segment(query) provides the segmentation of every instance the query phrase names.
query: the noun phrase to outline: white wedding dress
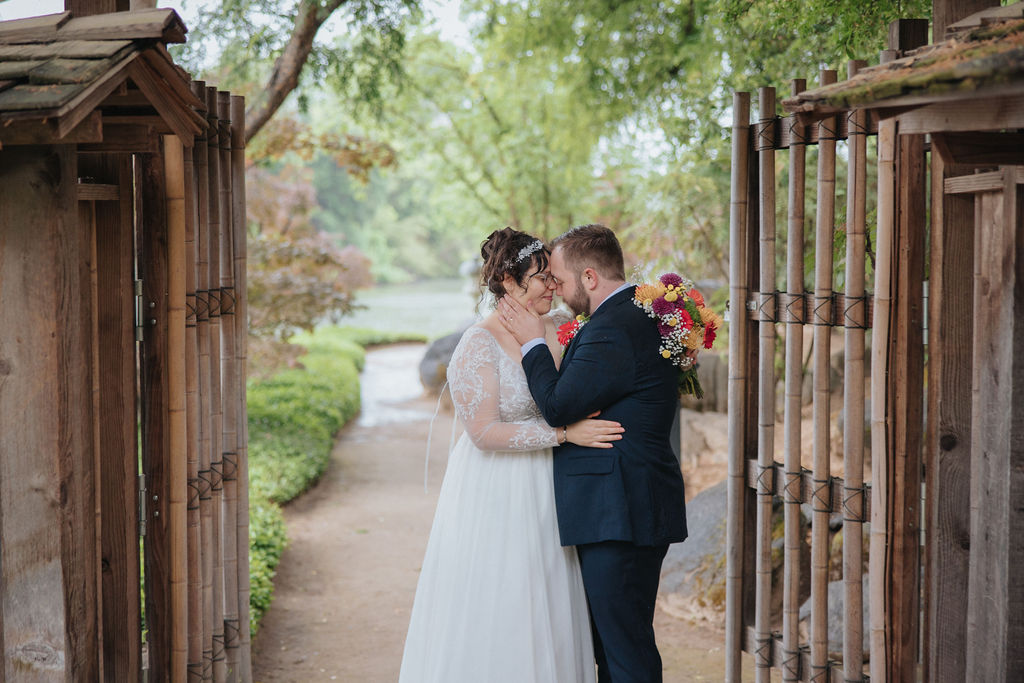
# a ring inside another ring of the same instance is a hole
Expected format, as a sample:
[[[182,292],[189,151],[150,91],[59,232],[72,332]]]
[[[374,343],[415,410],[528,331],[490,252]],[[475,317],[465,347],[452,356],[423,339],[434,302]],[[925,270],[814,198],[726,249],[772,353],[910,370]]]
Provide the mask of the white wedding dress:
[[[475,325],[467,330],[452,356],[448,377],[457,413],[467,429],[450,455],[415,596],[399,679],[400,683],[593,683],[595,667],[586,600],[575,549],[560,547],[556,521],[551,447],[557,443],[555,430],[544,422],[531,396],[521,364],[511,359],[489,332]]]

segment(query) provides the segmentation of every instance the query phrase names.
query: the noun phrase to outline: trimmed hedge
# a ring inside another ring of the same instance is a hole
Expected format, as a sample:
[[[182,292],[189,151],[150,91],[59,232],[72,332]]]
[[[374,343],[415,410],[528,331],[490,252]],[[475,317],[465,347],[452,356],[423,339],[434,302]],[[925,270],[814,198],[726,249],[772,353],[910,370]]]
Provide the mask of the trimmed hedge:
[[[281,506],[304,492],[318,480],[329,464],[335,435],[360,410],[360,391],[359,374],[365,362],[364,346],[401,341],[421,341],[420,336],[383,333],[357,328],[324,327],[314,332],[296,335],[292,340],[308,350],[301,360],[304,367],[283,371],[266,380],[250,381],[247,387],[249,437],[250,555],[250,628],[255,635],[261,619],[271,603],[275,571],[287,541]]]

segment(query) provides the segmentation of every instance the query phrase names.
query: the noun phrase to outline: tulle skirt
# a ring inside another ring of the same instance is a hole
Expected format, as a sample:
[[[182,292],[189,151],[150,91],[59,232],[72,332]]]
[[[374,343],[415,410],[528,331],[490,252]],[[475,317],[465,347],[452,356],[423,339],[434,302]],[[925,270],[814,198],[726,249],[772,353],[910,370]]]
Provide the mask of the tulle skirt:
[[[451,453],[419,579],[399,679],[400,683],[594,683],[595,669],[588,611],[575,548],[560,547],[555,514],[551,449],[525,452],[481,452],[465,434]]]

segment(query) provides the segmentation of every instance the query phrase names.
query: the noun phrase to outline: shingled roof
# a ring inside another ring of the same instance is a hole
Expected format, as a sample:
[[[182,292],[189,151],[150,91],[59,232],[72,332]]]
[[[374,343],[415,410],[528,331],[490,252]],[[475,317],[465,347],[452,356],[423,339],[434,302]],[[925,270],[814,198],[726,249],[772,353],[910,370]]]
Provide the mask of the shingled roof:
[[[190,76],[173,62],[164,45],[184,42],[187,29],[174,10],[164,8],[121,12],[76,18],[67,12],[0,23],[0,145],[103,141],[103,124],[121,125],[138,123],[177,134],[187,146],[207,126],[204,117],[195,110],[204,108],[203,103],[190,91]]]
[[[786,110],[803,114],[810,118],[824,116],[854,108],[890,108],[918,106],[944,100],[1024,94],[1024,2],[979,13],[952,26],[949,39],[914,51],[900,59],[862,70],[849,80],[807,91],[782,101]]]

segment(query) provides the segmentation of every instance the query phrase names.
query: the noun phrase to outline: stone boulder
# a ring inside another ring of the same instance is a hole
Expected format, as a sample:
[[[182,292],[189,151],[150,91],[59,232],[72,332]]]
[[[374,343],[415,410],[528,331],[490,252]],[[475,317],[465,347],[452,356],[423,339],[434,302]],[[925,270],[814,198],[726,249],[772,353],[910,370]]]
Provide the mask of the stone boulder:
[[[827,626],[828,648],[831,658],[836,659],[841,658],[843,648],[844,616],[844,601],[845,593],[843,581],[833,581],[828,584],[827,591],[828,606],[827,613]],[[870,626],[870,613],[868,595],[869,576],[865,573],[862,579],[863,613],[862,633],[864,655],[868,654]],[[799,618],[801,622],[801,630],[807,632],[811,611],[811,602],[809,598],[801,606],[799,610]]]
[[[671,545],[662,566],[660,590],[666,610],[679,616],[703,616],[711,618],[725,609],[727,483],[723,481],[695,496],[687,505],[687,521],[689,536],[684,542]]]
[[[447,379],[447,369],[454,351],[466,330],[475,322],[470,320],[460,327],[457,331],[432,341],[428,346],[419,365],[419,374],[421,383],[429,394],[436,395],[440,392]]]

